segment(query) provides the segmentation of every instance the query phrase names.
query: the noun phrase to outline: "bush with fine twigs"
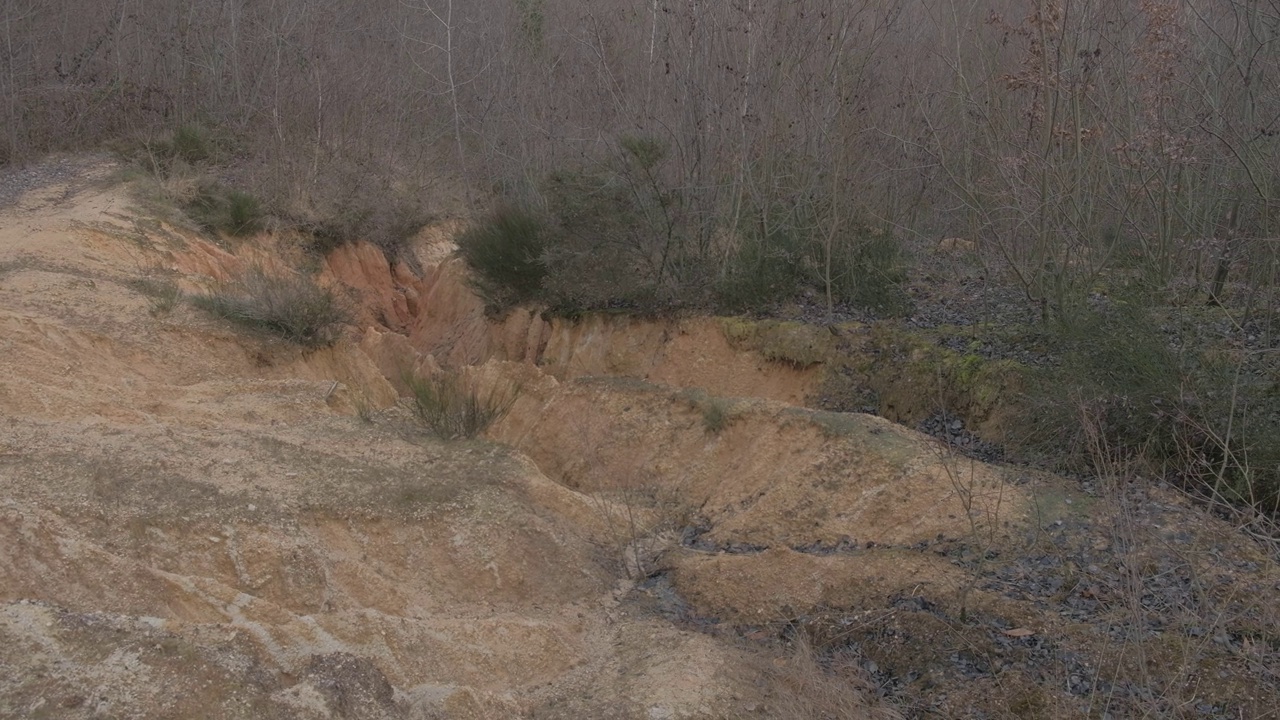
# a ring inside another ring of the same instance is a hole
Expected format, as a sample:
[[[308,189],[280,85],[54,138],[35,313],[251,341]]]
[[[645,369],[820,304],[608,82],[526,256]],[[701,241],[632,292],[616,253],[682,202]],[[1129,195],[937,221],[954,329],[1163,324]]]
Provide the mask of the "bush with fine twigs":
[[[306,347],[321,347],[331,345],[340,337],[341,327],[351,321],[351,313],[345,302],[330,290],[319,285],[309,278],[298,274],[269,274],[261,268],[252,268],[234,282],[226,284],[207,294],[192,296],[192,303],[203,310],[246,327],[271,333]]]

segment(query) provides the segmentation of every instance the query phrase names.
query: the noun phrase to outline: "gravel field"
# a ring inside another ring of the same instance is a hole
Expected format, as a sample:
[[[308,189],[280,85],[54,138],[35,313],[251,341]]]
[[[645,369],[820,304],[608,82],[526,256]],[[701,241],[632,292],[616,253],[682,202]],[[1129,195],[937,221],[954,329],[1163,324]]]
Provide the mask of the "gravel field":
[[[23,166],[0,166],[0,210],[7,210],[16,206],[23,196],[33,191],[53,185],[66,185],[62,199],[68,198],[83,188],[101,180],[106,168],[115,164],[110,156],[103,154],[69,156],[53,156],[32,164]]]

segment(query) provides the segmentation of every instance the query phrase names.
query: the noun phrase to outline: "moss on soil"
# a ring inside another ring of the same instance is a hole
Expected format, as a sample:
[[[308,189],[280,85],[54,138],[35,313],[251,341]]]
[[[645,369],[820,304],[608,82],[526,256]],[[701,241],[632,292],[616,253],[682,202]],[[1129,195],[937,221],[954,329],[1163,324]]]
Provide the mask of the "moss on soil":
[[[923,330],[902,327],[895,323],[881,323],[870,326],[841,326],[841,347],[832,357],[820,394],[824,408],[839,410],[854,410],[869,406],[888,420],[912,426],[941,411],[965,420],[967,429],[997,443],[1020,395],[1027,373],[1027,367],[1013,359],[990,359],[980,354],[983,343],[975,338],[962,352],[942,345],[940,339],[948,336],[946,329]]]
[[[789,364],[803,368],[830,361],[835,357],[836,346],[835,337],[827,328],[803,323],[773,320],[754,320],[737,317],[727,317],[720,320],[723,331],[731,347],[740,350],[755,351],[769,361]]]

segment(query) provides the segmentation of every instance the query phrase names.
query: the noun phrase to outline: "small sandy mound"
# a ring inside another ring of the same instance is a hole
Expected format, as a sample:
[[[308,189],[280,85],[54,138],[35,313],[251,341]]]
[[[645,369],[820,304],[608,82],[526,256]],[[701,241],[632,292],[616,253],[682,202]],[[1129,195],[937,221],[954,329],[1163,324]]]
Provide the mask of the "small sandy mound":
[[[618,493],[637,488],[654,490],[694,510],[708,523],[700,540],[718,548],[831,548],[855,545],[906,546],[943,536],[952,538],[1025,520],[1029,499],[1024,491],[1007,483],[999,470],[977,463],[959,462],[937,449],[927,437],[870,415],[824,413],[768,401],[710,397],[702,393],[669,390],[635,381],[596,378],[526,389],[509,416],[492,433],[530,456],[547,475],[574,489]],[[718,413],[723,427],[709,427],[709,413]]]

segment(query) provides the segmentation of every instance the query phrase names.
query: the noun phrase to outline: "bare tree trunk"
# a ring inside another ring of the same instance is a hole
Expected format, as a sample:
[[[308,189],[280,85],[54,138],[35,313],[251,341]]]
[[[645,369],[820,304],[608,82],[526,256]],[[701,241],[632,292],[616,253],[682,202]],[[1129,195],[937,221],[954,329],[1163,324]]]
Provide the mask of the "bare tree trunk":
[[[456,26],[454,20],[454,0],[446,0],[443,16],[427,1],[420,6],[440,25],[444,33],[443,44],[420,39],[418,42],[441,53],[445,62],[445,77],[444,82],[450,102],[455,149],[461,175],[465,201],[468,208],[472,208],[471,181],[463,139],[462,115],[458,96],[459,82],[457,77],[455,40]]]

